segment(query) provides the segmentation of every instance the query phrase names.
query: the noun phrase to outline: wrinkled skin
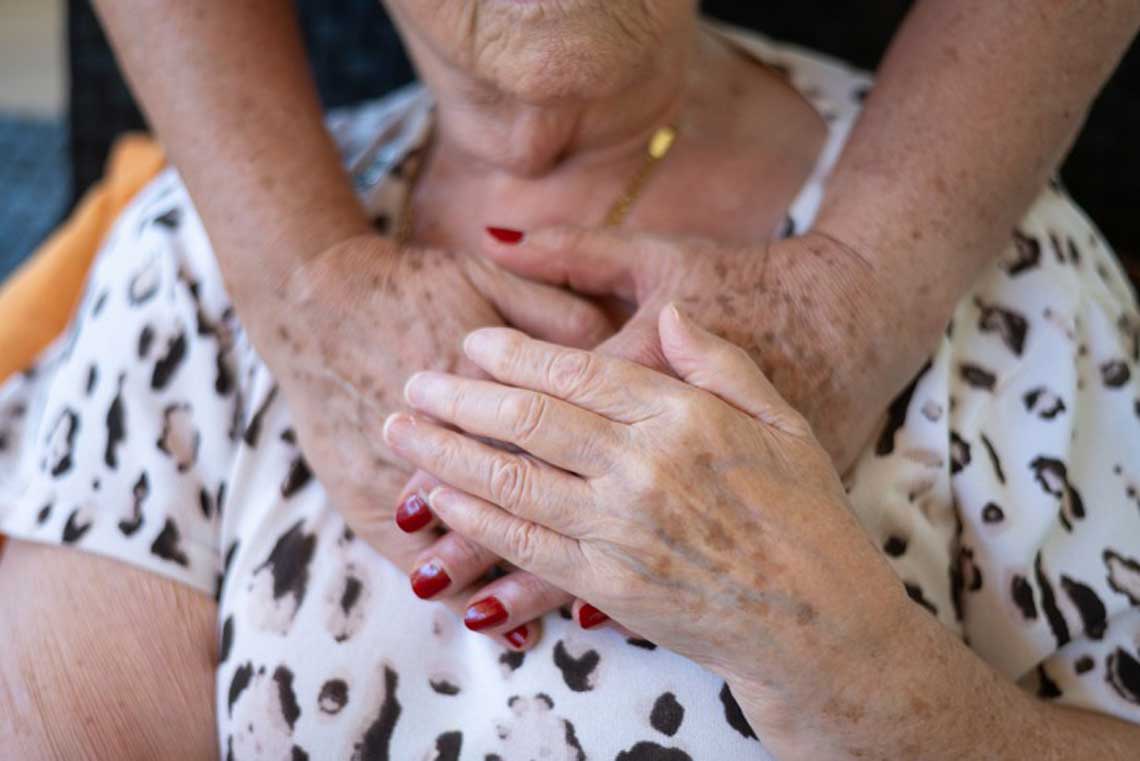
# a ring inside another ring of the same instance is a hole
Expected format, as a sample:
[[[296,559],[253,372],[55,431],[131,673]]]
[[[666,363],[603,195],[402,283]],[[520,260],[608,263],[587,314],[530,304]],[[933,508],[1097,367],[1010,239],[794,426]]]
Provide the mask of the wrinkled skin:
[[[721,674],[731,683],[770,693],[749,718],[762,736],[782,730],[786,706],[818,705],[821,673],[843,674],[843,663],[872,663],[914,611],[899,583],[854,519],[830,457],[815,440],[805,419],[784,401],[744,351],[702,330],[668,306],[659,318],[664,359],[681,381],[624,361],[535,341],[511,330],[479,330],[464,344],[469,357],[499,383],[433,372],[418,373],[409,383],[406,396],[418,411],[470,433],[506,441],[529,454],[506,453],[424,418],[397,413],[387,421],[385,437],[399,454],[447,483],[430,494],[431,506],[450,526],[539,577],[560,583],[630,629]]]
[[[401,390],[409,374],[424,367],[473,373],[458,351],[464,333],[480,326],[503,325],[505,317],[520,328],[579,346],[595,345],[610,329],[597,308],[570,295],[511,277],[484,260],[427,249],[397,249],[383,238],[367,236],[340,244],[294,274],[283,290],[278,327],[262,344],[290,408],[301,446],[313,470],[351,527],[397,566],[407,569],[418,544],[396,529],[390,511],[409,472],[391,453],[380,436],[384,417],[402,406]]]
[[[790,403],[811,423],[817,437],[840,470],[851,463],[889,403],[916,370],[924,354],[905,352],[898,330],[882,330],[885,320],[874,312],[875,271],[859,255],[825,235],[814,233],[760,247],[732,246],[704,239],[683,239],[618,231],[553,228],[529,233],[520,245],[487,244],[487,255],[516,273],[598,296],[611,306],[610,312],[632,314],[616,335],[599,346],[599,351],[671,373],[658,340],[656,320],[662,305],[673,299],[702,326],[744,348]],[[456,583],[433,598],[454,600],[465,596],[470,604],[490,595],[511,601],[511,619],[493,632],[502,634],[573,600],[570,595],[519,570],[472,593],[470,586],[497,560],[494,553],[460,532],[452,532],[418,553],[414,566],[441,565]],[[884,335],[895,341],[895,351],[882,352],[877,345]],[[430,481],[420,478],[412,487],[424,488]]]

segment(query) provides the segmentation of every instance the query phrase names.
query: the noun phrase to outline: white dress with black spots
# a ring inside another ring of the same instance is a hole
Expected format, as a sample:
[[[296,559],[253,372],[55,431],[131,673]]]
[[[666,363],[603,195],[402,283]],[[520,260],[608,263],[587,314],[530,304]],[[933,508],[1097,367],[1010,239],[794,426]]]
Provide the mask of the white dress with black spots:
[[[288,408],[234,316],[203,227],[175,171],[167,170],[123,212],[97,258],[74,326],[30,370],[0,388],[0,531],[21,539],[62,544],[119,558],[217,596],[221,661],[217,670],[218,733],[223,759],[462,759],[466,761],[764,759],[768,757],[720,679],[672,653],[610,631],[586,632],[557,614],[546,617],[543,642],[525,656],[505,651],[485,637],[469,633],[445,608],[415,599],[405,576],[351,534],[297,451]],[[881,433],[859,460],[848,482],[854,508],[916,600],[1001,672],[1043,698],[1140,722],[1140,316],[1121,269],[1093,226],[1059,187],[1045,189],[1000,257],[961,304],[926,368],[885,414]],[[433,113],[427,92],[415,87],[329,120],[364,202],[376,219],[391,223],[404,193],[400,161],[424,141]],[[818,168],[789,211],[788,232],[806,230],[870,79],[840,64],[748,34],[737,43],[780,69],[827,120],[832,132]]]

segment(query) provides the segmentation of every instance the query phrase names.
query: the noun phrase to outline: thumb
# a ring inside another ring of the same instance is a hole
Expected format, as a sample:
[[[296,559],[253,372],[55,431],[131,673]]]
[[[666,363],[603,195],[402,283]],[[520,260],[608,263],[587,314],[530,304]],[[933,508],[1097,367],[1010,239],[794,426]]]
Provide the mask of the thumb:
[[[744,349],[705,330],[684,315],[671,302],[660,311],[658,322],[662,351],[670,366],[682,380],[715,395],[764,423],[790,434],[802,435],[811,431],[808,424],[783,398]]]
[[[583,293],[613,295],[631,301],[635,300],[638,269],[643,259],[645,237],[613,229],[595,229],[561,226],[544,228],[528,232],[506,231],[502,228],[488,228],[483,253],[490,259],[511,272],[526,278],[572,289]]]
[[[659,340],[656,321],[651,310],[642,309],[637,312],[617,333],[597,347],[599,352],[606,355],[621,358],[661,372],[669,373],[669,366]]]

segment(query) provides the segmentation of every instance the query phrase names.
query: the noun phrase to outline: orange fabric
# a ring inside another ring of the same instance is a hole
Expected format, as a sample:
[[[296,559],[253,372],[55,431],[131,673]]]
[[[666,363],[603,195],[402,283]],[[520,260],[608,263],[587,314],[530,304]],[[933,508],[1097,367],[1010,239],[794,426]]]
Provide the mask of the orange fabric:
[[[104,178],[89,190],[70,216],[5,283],[0,284],[0,381],[29,365],[66,327],[79,301],[88,270],[104,237],[123,208],[165,165],[165,156],[156,142],[143,135],[128,135],[119,139],[112,150]],[[4,537],[0,535],[0,555],[3,554]]]
[[[113,148],[104,178],[87,192],[72,214],[0,288],[0,381],[29,365],[67,325],[79,300],[87,272],[103,238],[123,208],[138,191],[158,173],[165,163],[164,154],[155,141],[143,135],[129,135],[120,138]]]

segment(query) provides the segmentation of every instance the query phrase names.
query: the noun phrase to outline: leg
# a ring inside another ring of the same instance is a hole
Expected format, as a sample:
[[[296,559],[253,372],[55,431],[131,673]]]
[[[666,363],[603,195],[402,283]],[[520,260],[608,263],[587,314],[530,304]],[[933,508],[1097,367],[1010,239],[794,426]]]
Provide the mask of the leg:
[[[65,549],[12,541],[6,545],[0,567],[0,732],[6,754],[23,759],[213,759],[218,756],[214,713],[215,603],[198,592],[109,559]]]

